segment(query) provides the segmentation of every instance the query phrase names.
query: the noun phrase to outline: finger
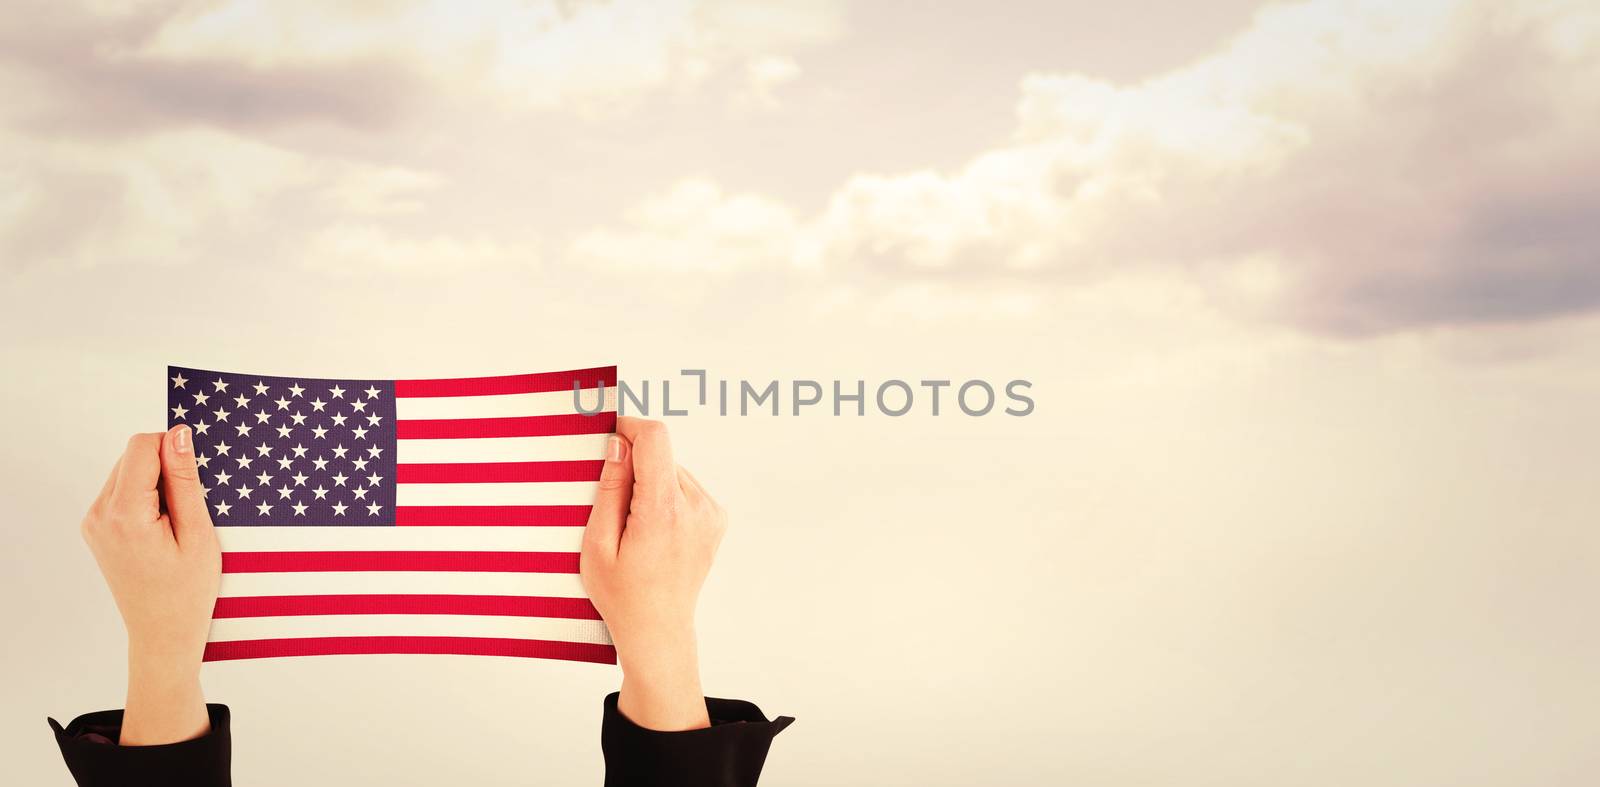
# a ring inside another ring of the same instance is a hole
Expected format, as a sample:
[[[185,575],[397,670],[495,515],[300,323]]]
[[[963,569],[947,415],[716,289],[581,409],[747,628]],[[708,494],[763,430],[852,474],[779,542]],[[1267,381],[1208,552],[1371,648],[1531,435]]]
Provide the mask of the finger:
[[[156,494],[160,473],[159,445],[164,436],[162,433],[140,433],[132,436],[120,461],[111,500],[112,504],[119,509],[134,510],[141,506],[148,506],[156,501]]]
[[[678,491],[676,467],[666,426],[660,422],[632,417],[619,417],[617,421],[617,432],[631,442],[632,470],[635,481],[634,495],[648,504],[662,506],[668,505]]]
[[[606,457],[599,482],[597,496],[584,532],[585,552],[593,549],[605,554],[615,554],[619,547],[621,536],[630,506],[634,483],[634,476],[630,442],[619,434],[608,438]]]
[[[160,448],[162,493],[178,544],[194,543],[208,534],[213,526],[201,486],[193,447],[191,429],[185,425],[178,425],[164,435]]]

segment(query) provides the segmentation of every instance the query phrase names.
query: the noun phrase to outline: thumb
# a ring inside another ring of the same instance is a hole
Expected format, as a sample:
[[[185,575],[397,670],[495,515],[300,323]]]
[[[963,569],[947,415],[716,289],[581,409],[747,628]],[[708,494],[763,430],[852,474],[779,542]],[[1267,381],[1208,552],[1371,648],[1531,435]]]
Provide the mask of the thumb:
[[[631,504],[634,477],[630,442],[619,434],[608,437],[607,452],[598,486],[598,493],[585,530],[584,539],[585,552],[595,548],[603,554],[615,555],[618,550],[623,529]]]
[[[213,526],[201,487],[190,428],[186,425],[177,425],[163,437],[160,449],[161,469],[161,489],[178,543],[184,545],[211,530]]]

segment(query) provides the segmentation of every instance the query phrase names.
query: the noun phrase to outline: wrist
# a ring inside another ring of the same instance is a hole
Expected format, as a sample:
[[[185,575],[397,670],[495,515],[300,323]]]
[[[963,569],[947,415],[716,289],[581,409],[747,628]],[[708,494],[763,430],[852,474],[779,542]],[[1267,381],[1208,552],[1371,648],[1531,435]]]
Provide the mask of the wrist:
[[[709,725],[699,673],[696,641],[692,629],[665,636],[618,641],[619,662],[623,671],[623,682],[618,709],[637,725],[653,730],[674,731],[704,728]]]
[[[189,679],[198,679],[205,643],[193,644],[142,640],[130,638],[128,645],[128,667],[130,680],[136,676],[144,680],[166,683],[174,683]]]

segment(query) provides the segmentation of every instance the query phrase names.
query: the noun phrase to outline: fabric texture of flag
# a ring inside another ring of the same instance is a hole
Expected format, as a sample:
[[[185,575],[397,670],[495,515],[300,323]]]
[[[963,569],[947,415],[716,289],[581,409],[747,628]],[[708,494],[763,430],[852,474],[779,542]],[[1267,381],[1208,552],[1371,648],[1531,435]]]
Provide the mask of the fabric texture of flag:
[[[248,375],[169,366],[167,426],[190,425],[203,488],[222,548],[222,580],[205,655],[206,661],[329,654],[430,653],[513,656],[615,663],[616,653],[601,617],[587,598],[578,575],[582,533],[595,498],[607,437],[616,430],[616,367],[511,376],[423,380],[317,379]]]

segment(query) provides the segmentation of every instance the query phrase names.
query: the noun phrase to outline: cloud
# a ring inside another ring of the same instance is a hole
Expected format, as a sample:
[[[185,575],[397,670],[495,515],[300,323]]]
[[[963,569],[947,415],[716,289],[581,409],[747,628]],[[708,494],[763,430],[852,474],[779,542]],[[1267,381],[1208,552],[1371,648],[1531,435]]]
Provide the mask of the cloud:
[[[799,78],[801,74],[801,67],[790,57],[769,55],[754,59],[746,65],[746,89],[738,98],[745,104],[765,109],[776,109],[779,103],[776,93],[778,88]]]
[[[131,126],[157,127],[201,123],[240,130],[313,123],[363,130],[388,127],[429,107],[470,99],[480,108],[592,110],[665,88],[689,89],[720,69],[785,57],[782,52],[825,40],[837,33],[839,12],[835,3],[786,0],[751,9],[730,0],[652,0],[648,2],[585,2],[497,0],[470,4],[423,0],[378,6],[363,2],[282,3],[240,0],[206,3],[168,1],[125,6],[24,2],[26,7],[0,20],[0,63],[29,95],[21,109],[29,123],[87,133]]]
[[[1079,75],[1033,75],[1023,81],[1015,139],[947,175],[930,171],[851,178],[810,228],[818,255],[832,268],[864,264],[899,277],[1020,275],[1067,283],[1113,276],[1130,265],[1182,266],[1212,286],[1217,298],[1252,312],[1335,333],[1356,334],[1421,326],[1544,318],[1600,307],[1600,234],[1600,159],[1593,155],[1593,118],[1600,117],[1600,12],[1579,3],[1500,4],[1472,2],[1317,2],[1270,8],[1218,53],[1147,82],[1118,86]]]
[[[1271,6],[1219,51],[1181,68],[1136,84],[1119,85],[1076,74],[1035,74],[1023,79],[1013,139],[954,170],[854,175],[833,192],[822,212],[799,223],[773,222],[766,244],[747,233],[677,232],[696,223],[692,209],[663,225],[593,233],[594,238],[676,235],[669,249],[643,242],[625,248],[646,266],[657,249],[677,260],[715,260],[717,270],[761,264],[786,244],[785,263],[878,274],[903,284],[950,279],[1017,279],[1063,287],[1083,286],[1149,267],[1177,270],[1203,284],[1217,302],[1238,314],[1289,322],[1319,332],[1354,335],[1431,326],[1534,320],[1593,310],[1600,300],[1600,157],[1593,156],[1593,121],[1600,111],[1600,9],[1573,2],[1505,4],[1441,0],[1400,4],[1356,1]]]
[[[534,265],[538,256],[529,248],[512,249],[499,242],[481,238],[466,239],[448,235],[422,235],[398,233],[380,225],[336,225],[314,234],[300,254],[303,266],[313,270],[346,274],[397,273],[450,276],[473,270],[511,264]]]
[[[569,262],[618,268],[670,271],[708,271],[719,272],[780,267],[791,258],[798,239],[797,223],[791,211],[775,202],[751,194],[725,194],[718,186],[703,179],[689,179],[634,209],[620,227],[593,229],[574,238],[568,253]]]

